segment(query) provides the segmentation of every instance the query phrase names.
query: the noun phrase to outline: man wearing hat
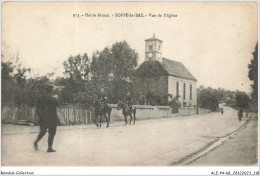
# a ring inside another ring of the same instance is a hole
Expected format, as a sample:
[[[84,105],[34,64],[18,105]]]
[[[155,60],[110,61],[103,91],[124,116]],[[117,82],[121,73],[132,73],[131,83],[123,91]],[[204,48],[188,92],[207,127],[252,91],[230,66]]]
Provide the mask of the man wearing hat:
[[[128,91],[125,101],[129,108],[132,109],[132,98],[129,92]]]
[[[38,143],[41,139],[46,133],[48,128],[49,137],[48,135],[48,147],[47,152],[53,152],[57,151],[52,148],[54,137],[56,133],[56,129],[58,122],[58,118],[57,111],[56,109],[58,105],[57,97],[58,96],[53,94],[53,90],[54,86],[49,84],[43,84],[44,94],[40,96],[36,104],[36,111],[39,118],[40,132],[35,142],[34,143],[35,150],[38,150]]]

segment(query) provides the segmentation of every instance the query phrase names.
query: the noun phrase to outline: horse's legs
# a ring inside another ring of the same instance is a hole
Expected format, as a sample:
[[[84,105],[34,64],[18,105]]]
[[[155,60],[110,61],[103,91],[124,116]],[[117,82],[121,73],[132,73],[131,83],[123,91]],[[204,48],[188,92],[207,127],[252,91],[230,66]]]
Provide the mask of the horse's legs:
[[[125,126],[127,123],[127,115],[124,115],[125,119]]]
[[[101,128],[102,116],[104,115],[100,115],[100,126]]]
[[[136,112],[134,110],[133,114],[134,118],[133,126],[135,124],[135,120],[136,116],[135,118]]]
[[[105,116],[107,122],[107,126],[106,126],[108,129],[109,125],[109,119],[106,115],[105,113],[104,117]]]
[[[97,122],[97,117],[99,117],[95,114],[97,113],[94,113],[95,121],[96,126],[99,127],[98,123]]]
[[[132,117],[132,113],[130,113],[130,124],[131,126]]]
[[[108,116],[107,127],[109,127],[110,119],[110,113],[108,113]]]

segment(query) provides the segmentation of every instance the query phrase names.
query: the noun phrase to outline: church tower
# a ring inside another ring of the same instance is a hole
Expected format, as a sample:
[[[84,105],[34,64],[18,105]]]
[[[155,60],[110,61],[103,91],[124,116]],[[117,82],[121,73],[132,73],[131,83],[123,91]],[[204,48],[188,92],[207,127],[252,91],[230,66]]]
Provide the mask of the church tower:
[[[163,41],[155,37],[155,35],[154,33],[153,37],[145,40],[145,61],[157,61],[161,62],[162,60],[162,43]]]

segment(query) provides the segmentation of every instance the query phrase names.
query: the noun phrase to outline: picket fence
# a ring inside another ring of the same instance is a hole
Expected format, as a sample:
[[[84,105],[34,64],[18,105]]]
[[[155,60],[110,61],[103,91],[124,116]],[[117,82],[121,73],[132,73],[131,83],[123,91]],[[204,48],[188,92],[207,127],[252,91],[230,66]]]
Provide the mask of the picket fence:
[[[57,107],[58,119],[60,124],[58,125],[69,125],[82,124],[89,123],[93,122],[93,119],[92,110],[78,106],[73,105],[68,105],[64,106],[60,106],[58,109]],[[1,120],[4,123],[14,123],[18,121],[27,121],[33,124],[37,125],[39,120],[38,116],[36,112],[36,108],[34,107],[30,107],[23,105],[24,106],[16,107],[10,107],[6,106],[2,107]]]

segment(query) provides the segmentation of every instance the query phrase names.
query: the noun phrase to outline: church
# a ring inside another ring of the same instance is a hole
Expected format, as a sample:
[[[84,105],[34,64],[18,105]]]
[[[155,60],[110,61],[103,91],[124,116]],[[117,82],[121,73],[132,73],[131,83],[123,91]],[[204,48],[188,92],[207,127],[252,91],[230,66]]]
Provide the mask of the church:
[[[162,54],[162,45],[163,41],[155,37],[155,35],[150,38],[145,40],[145,60],[136,71],[133,82],[133,91],[134,97],[139,97],[141,94],[145,100],[145,104],[156,105],[166,105],[169,100],[174,97],[177,97],[182,107],[191,106],[197,106],[197,90],[196,88],[197,80],[181,62],[174,61],[163,57]]]

